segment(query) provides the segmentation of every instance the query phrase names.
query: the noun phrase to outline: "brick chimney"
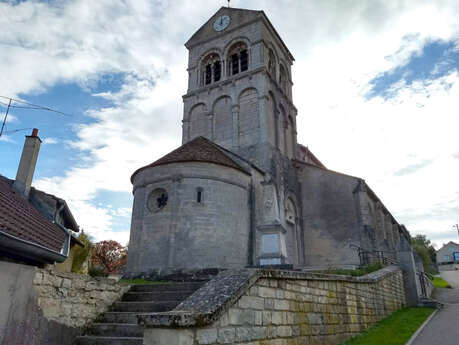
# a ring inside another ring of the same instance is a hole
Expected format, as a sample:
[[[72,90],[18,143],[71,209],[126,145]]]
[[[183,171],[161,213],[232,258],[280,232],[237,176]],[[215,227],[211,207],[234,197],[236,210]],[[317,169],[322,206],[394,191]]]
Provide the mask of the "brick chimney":
[[[26,137],[17,173],[13,186],[15,189],[17,191],[27,198],[29,194],[36,164],[40,147],[41,140],[38,136],[38,129],[34,128],[31,135]]]

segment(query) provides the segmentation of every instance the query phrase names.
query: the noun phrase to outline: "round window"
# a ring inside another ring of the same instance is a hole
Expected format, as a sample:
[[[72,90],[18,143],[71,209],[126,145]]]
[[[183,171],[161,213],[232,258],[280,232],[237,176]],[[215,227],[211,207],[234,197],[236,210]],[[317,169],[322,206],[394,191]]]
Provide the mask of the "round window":
[[[158,188],[153,190],[150,194],[148,198],[147,205],[148,209],[153,212],[157,212],[164,208],[167,204],[168,200],[168,195],[166,190],[162,188]]]

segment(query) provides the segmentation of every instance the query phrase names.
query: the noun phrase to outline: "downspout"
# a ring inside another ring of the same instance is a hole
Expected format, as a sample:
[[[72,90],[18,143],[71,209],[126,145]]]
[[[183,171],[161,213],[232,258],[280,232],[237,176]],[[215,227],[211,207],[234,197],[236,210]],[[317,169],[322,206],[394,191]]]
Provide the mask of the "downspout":
[[[70,245],[71,237],[70,231],[68,230],[63,226],[57,222],[57,217],[64,208],[65,207],[65,203],[61,203],[61,205],[56,210],[54,216],[54,221],[53,219],[54,224],[58,226],[61,230],[63,230],[66,235],[66,236],[63,247],[62,246],[61,254],[66,255],[64,256],[68,257],[70,249]]]
[[[255,214],[256,210],[255,209],[255,190],[253,185],[253,181],[251,181],[248,191],[248,200],[250,213],[249,216],[249,241],[248,252],[249,250],[248,257],[248,267],[254,267],[255,265],[254,261],[256,253],[256,243]]]

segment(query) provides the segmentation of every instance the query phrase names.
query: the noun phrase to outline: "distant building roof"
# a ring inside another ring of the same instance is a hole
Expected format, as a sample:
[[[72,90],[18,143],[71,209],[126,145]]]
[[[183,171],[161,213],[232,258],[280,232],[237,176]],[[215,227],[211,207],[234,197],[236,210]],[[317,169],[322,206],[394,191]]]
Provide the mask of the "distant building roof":
[[[451,245],[458,247],[459,247],[459,244],[452,241],[449,242],[445,244],[443,244],[443,246],[435,252],[438,252],[445,248],[446,247],[450,246]]]
[[[21,240],[30,242],[33,244],[44,247],[55,252],[60,252],[63,248],[66,237],[64,230],[49,220],[36,209],[32,204],[13,189],[9,180],[0,176],[0,231]]]
[[[212,163],[229,167],[246,172],[248,172],[233,160],[229,156],[223,148],[221,148],[216,144],[205,138],[200,136],[188,142],[154,162],[135,171],[131,177],[131,183],[135,175],[139,172],[147,168],[166,164],[184,162],[203,162]]]

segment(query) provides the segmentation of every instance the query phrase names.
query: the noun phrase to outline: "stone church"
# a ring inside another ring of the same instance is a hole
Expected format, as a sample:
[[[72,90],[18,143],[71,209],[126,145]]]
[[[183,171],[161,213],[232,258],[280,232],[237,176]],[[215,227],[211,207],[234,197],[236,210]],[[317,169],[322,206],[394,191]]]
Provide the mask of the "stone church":
[[[189,51],[188,70],[188,89],[184,97],[182,146],[156,161],[135,171],[132,177],[134,199],[127,273],[131,275],[209,268],[236,268],[270,266],[301,268],[354,267],[370,262],[373,257],[393,258],[403,239],[410,239],[407,230],[399,224],[363,179],[329,170],[304,146],[297,142],[297,116],[305,116],[298,113],[292,98],[292,67],[294,57],[263,11],[222,7],[184,44]]]

